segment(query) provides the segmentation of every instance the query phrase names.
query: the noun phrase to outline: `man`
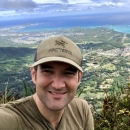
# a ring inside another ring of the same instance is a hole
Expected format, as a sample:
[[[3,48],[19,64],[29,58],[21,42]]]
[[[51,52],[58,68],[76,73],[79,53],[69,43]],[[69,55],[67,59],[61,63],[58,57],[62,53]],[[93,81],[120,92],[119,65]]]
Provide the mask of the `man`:
[[[1,105],[0,110],[0,130],[94,130],[92,114],[90,108],[85,100],[78,98],[74,97],[77,89],[80,83],[82,75],[82,69],[81,65],[82,61],[82,55],[80,50],[74,42],[67,38],[63,36],[54,36],[56,37],[51,37],[43,41],[38,47],[34,59],[34,63],[30,69],[33,83],[36,85],[36,93],[32,96],[27,97],[7,104]]]

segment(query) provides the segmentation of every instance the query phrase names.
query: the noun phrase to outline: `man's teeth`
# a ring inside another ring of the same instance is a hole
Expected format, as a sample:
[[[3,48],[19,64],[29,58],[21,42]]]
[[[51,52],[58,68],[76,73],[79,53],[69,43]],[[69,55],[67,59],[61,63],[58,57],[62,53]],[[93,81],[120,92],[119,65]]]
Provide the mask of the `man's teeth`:
[[[61,93],[51,92],[50,93],[55,95],[58,94],[63,94],[65,93]]]

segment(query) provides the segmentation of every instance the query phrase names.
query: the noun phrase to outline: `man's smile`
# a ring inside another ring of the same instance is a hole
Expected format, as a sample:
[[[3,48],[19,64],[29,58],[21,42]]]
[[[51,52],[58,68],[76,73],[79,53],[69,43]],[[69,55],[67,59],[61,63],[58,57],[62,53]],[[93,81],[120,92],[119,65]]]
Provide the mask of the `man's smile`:
[[[68,92],[59,92],[47,91],[50,93],[54,95],[63,95]]]
[[[57,99],[62,99],[65,95],[67,92],[58,92],[52,91],[48,91],[52,98]]]

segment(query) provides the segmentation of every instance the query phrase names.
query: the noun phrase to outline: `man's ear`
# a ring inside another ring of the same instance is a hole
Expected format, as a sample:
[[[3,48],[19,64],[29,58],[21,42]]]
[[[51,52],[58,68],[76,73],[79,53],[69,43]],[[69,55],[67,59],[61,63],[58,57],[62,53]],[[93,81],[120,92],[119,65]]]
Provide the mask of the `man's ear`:
[[[78,80],[79,83],[80,85],[81,81],[83,73],[80,71],[78,73]]]
[[[32,68],[31,66],[30,70],[33,83],[36,84],[36,71],[33,66]]]

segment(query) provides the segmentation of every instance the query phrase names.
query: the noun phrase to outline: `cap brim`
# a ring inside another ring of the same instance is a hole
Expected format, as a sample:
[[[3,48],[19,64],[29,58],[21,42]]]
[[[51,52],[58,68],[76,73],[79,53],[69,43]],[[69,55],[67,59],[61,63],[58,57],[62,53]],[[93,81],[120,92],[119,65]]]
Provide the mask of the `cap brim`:
[[[64,62],[70,64],[74,66],[82,72],[83,72],[82,68],[76,63],[69,59],[61,57],[46,57],[48,58],[44,58],[39,60],[35,62],[34,63],[32,66],[33,67],[46,62],[55,61]]]

